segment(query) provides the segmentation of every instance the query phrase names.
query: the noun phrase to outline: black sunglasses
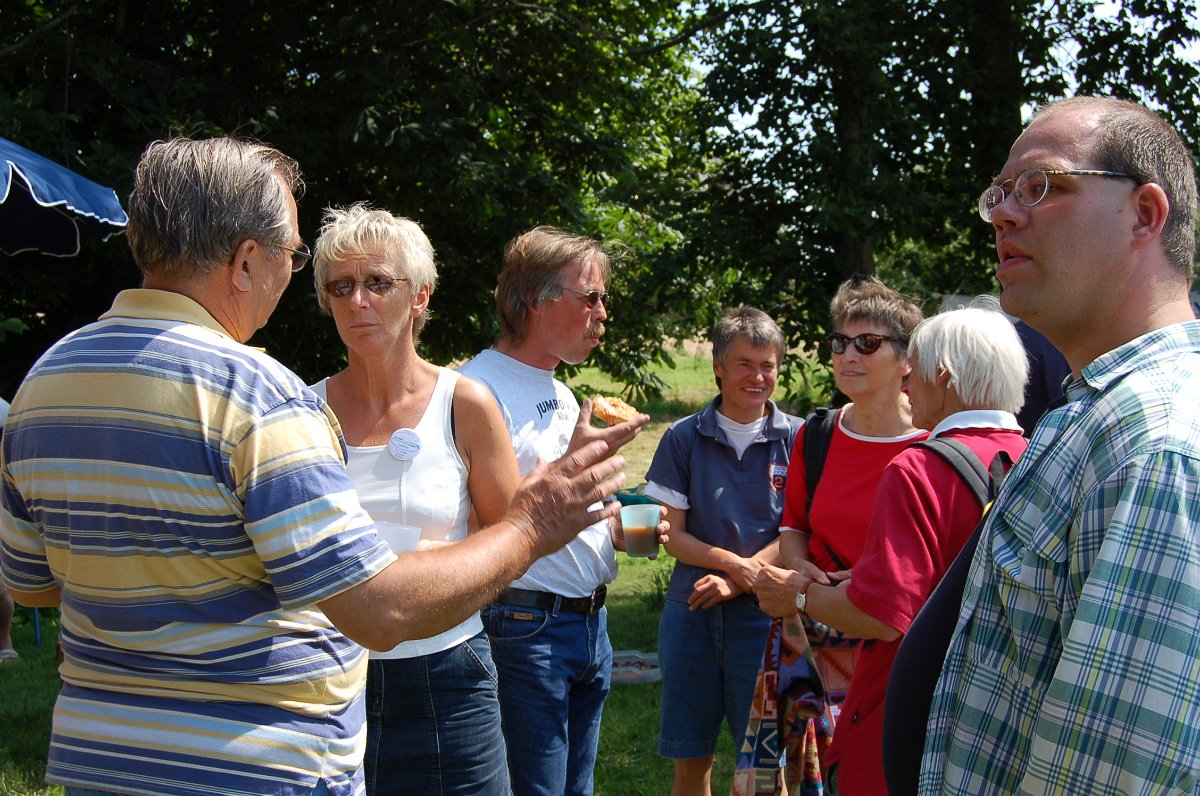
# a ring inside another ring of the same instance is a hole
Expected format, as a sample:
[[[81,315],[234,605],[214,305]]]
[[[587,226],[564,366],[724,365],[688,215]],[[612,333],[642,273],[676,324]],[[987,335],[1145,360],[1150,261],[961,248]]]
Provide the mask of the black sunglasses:
[[[588,292],[568,287],[562,286],[562,289],[572,292],[584,297],[586,305],[589,309],[594,309],[598,304],[602,303],[607,307],[610,303],[610,294],[596,290]]]
[[[359,281],[347,278],[330,281],[323,286],[324,291],[331,296],[339,298],[350,296],[358,284],[362,284],[364,288],[377,296],[382,296],[391,290],[397,282],[408,281],[406,277],[398,277],[371,276]]]
[[[845,353],[848,344],[853,343],[854,347],[860,354],[869,355],[877,351],[885,341],[893,341],[893,337],[869,333],[860,334],[852,338],[840,333],[832,333],[825,338],[832,352],[839,355]]]

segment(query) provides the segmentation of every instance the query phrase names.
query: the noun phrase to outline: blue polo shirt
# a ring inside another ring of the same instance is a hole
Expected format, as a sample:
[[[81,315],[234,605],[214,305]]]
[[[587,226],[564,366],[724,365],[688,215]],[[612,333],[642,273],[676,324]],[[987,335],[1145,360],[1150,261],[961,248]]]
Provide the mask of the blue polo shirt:
[[[745,451],[740,459],[716,420],[722,398],[718,395],[705,410],[673,423],[660,442],[647,475],[647,480],[688,497],[687,531],[698,540],[745,557],[753,555],[777,538],[784,504],[786,479],[793,443],[803,420],[779,410],[773,402],[768,402],[769,413],[759,436]],[[686,603],[695,582],[710,570],[676,561],[666,599]]]

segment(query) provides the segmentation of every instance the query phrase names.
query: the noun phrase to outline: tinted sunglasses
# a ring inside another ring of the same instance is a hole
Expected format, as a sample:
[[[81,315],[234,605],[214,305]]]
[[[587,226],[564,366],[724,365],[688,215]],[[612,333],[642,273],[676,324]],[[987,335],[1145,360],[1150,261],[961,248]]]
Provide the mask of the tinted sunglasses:
[[[867,355],[875,353],[885,341],[893,341],[893,337],[869,333],[860,334],[852,338],[839,333],[833,333],[824,338],[834,354],[844,354],[849,343],[853,343],[854,347],[860,354]]]
[[[569,291],[584,297],[586,305],[589,309],[594,309],[598,304],[602,303],[607,307],[610,303],[610,294],[596,290],[588,292],[568,287],[561,286],[563,290]]]
[[[362,284],[365,289],[377,296],[382,296],[391,290],[397,282],[408,281],[407,278],[399,277],[370,276],[360,281],[346,278],[330,281],[323,286],[324,291],[332,297],[347,297],[353,293],[356,285]]]

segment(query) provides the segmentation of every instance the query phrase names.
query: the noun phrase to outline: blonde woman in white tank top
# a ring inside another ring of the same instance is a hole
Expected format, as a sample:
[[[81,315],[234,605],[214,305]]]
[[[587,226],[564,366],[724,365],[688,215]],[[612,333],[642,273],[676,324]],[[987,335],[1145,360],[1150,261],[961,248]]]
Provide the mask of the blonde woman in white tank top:
[[[336,413],[349,450],[348,467],[364,506],[397,553],[455,541],[500,519],[519,481],[515,454],[499,409],[489,391],[476,382],[423,360],[415,344],[437,279],[432,245],[416,223],[361,204],[327,211],[314,257],[314,276],[320,308],[333,316],[348,353],[348,367],[313,386]],[[509,793],[505,753],[490,647],[478,615],[434,638],[407,641],[388,652],[372,653],[367,684],[368,737],[365,770],[368,794]]]

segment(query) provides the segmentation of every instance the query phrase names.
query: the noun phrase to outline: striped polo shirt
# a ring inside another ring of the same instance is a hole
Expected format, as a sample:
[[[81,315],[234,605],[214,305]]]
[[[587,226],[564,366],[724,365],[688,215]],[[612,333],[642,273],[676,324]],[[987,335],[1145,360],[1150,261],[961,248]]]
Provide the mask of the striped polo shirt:
[[[335,795],[362,792],[364,650],[339,633],[314,605],[371,578],[395,559],[361,507],[344,467],[344,447],[333,414],[294,374],[258,350],[235,342],[201,306],[180,294],[152,290],[123,291],[102,319],[62,339],[35,364],[14,399],[3,437],[2,552],[5,580],[15,590],[34,592],[62,588],[63,689],[56,703],[47,777],[50,782],[129,793],[178,794],[308,793],[322,780]]]

